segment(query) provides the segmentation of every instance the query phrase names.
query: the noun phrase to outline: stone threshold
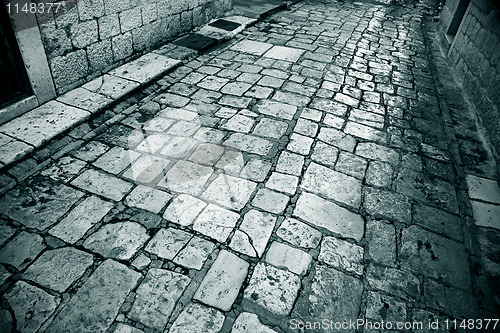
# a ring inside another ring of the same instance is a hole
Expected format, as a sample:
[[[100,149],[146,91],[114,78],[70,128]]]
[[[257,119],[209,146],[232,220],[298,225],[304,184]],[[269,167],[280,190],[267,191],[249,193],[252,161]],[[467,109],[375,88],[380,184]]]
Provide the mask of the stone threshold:
[[[68,92],[27,112],[20,116],[0,125],[0,171],[22,159],[35,150],[45,145],[52,139],[66,132],[95,114],[116,103],[133,92],[182,64],[181,60],[173,59],[161,54],[163,46],[134,60],[108,72],[87,83]],[[249,26],[256,23],[257,19],[234,15],[222,19],[239,24],[237,28],[231,31],[224,30],[210,25],[215,19],[196,31],[196,33],[214,41],[210,46],[229,40]],[[175,44],[186,36],[184,36],[173,42]],[[197,51],[202,53],[205,49]]]

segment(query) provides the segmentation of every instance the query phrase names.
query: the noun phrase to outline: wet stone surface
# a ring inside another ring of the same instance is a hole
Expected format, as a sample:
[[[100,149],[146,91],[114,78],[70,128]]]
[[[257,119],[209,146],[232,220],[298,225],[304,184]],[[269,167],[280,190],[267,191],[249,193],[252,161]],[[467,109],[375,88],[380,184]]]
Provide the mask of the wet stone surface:
[[[395,321],[495,318],[500,312],[498,289],[500,272],[498,211],[500,196],[493,167],[470,112],[438,48],[436,22],[430,21],[424,4],[383,1],[300,1],[257,22],[242,15],[224,18],[235,23],[254,23],[228,41],[202,53],[169,43],[41,107],[37,117],[21,116],[12,124],[0,126],[0,322],[0,331],[41,332],[213,333],[296,332],[330,332],[325,327],[307,328],[307,324],[324,319],[340,322],[359,319]],[[143,6],[110,15],[118,1],[105,1],[104,16],[96,15],[100,30],[111,16],[117,24],[128,25],[127,15],[150,20],[160,35],[168,30],[154,13],[174,11],[182,23],[200,21],[198,7],[188,8],[193,1],[163,1],[163,6]],[[249,1],[244,8],[273,9],[271,1]],[[51,141],[43,130],[74,127]],[[197,31],[221,39],[224,35],[210,28]],[[382,330],[346,328],[343,332],[378,332]],[[24,152],[33,151],[28,157],[5,167]],[[73,31],[72,22],[62,22],[58,16],[56,23]],[[132,96],[115,100],[136,88]],[[131,39],[135,44],[137,31],[131,30]]]

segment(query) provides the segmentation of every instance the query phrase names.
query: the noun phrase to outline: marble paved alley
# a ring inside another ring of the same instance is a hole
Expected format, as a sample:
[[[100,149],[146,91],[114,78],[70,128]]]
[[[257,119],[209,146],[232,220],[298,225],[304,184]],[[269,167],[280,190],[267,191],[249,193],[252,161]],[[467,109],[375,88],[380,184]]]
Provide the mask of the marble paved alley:
[[[246,29],[228,42],[197,56],[172,45],[164,48],[167,57],[179,56],[183,64],[126,99],[69,131],[8,170],[2,170],[1,182],[15,184],[0,197],[0,332],[165,332],[175,333],[334,332],[475,332],[469,321],[500,318],[499,227],[500,195],[494,171],[467,105],[446,66],[434,38],[434,24],[422,5],[395,5],[387,1],[305,1],[298,3]],[[65,148],[67,153],[36,174],[25,177],[36,166]]]

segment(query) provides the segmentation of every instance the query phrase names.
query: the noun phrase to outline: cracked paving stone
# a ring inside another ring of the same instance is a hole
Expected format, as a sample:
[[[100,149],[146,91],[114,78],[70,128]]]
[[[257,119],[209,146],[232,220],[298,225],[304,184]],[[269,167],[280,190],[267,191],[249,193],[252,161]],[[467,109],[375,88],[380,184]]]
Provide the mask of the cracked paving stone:
[[[229,174],[233,176],[238,176],[245,163],[243,154],[241,152],[237,151],[230,150],[226,150],[225,154],[221,158],[217,163],[215,167],[222,170],[225,174]]]
[[[81,202],[62,220],[56,225],[49,230],[50,234],[63,240],[69,243],[74,243],[84,236],[87,231],[94,225],[100,221],[113,207],[114,205],[99,198],[92,195]]]
[[[31,263],[45,247],[43,243],[42,237],[36,234],[23,231],[18,234],[3,247],[0,251],[0,262],[4,264],[8,264],[13,266],[19,270],[23,269]]]
[[[381,290],[404,299],[410,296],[415,299],[420,295],[420,281],[417,276],[406,271],[399,270],[394,268],[376,265],[368,265],[366,279],[370,286],[370,287]]]
[[[107,152],[96,160],[93,165],[99,168],[112,174],[116,175],[122,171],[132,163],[140,157],[140,153],[133,151],[124,149],[120,147],[113,147]]]
[[[87,170],[71,182],[72,185],[88,191],[105,197],[112,200],[119,201],[130,191],[133,186],[134,185],[116,177],[104,173],[96,170],[91,169]]]
[[[344,133],[342,131],[331,128],[324,127],[320,129],[320,132],[316,138],[326,143],[347,151],[353,152],[356,144],[356,140],[351,136]]]
[[[292,218],[286,218],[282,223],[276,232],[277,236],[290,243],[293,245],[305,248],[316,248],[319,244],[322,234],[317,230],[304,223]]]
[[[301,118],[299,119],[298,119],[296,124],[293,130],[295,134],[296,133],[304,135],[308,137],[314,138],[316,135],[318,130],[318,126],[315,122],[305,119]]]
[[[238,115],[238,114],[233,116],[223,125],[219,128],[232,131],[246,133],[250,132],[251,129],[256,121],[251,118],[240,115]]]
[[[78,174],[86,166],[86,162],[68,156],[64,156],[66,157],[61,158],[55,163],[48,168],[42,171],[41,175],[49,178],[53,180],[58,181],[66,182]]]
[[[248,201],[252,192],[253,192],[256,186],[256,183],[243,179],[223,174],[219,174],[217,178],[210,184],[206,191],[202,194],[201,198],[207,201],[212,201],[225,207],[236,210],[242,209]]]
[[[395,323],[396,322],[405,322],[406,318],[406,304],[394,297],[383,295],[379,293],[370,291],[368,294],[367,301],[366,318],[368,318],[380,322],[382,321]]]
[[[254,111],[261,114],[269,115],[274,117],[281,118],[287,120],[292,120],[294,116],[297,111],[297,107],[292,105],[282,103],[270,100],[262,100],[257,103],[254,108]]]
[[[222,250],[215,261],[200,285],[193,298],[201,302],[219,309],[223,311],[229,311],[237,297],[248,272],[249,264],[244,260],[229,252]]]
[[[239,218],[239,214],[222,208],[215,205],[209,204],[198,217],[193,225],[193,229],[207,236],[217,240],[220,242],[225,242],[227,238],[233,229],[236,223]]]
[[[78,290],[74,296],[70,299],[54,319],[45,332],[57,333],[62,332],[99,332],[106,331],[115,318],[122,304],[130,292],[136,285],[141,276],[141,274],[130,269],[124,265],[112,260],[108,259],[101,264]]]
[[[42,290],[23,281],[18,281],[10,291],[5,296],[13,311],[16,319],[16,327],[19,332],[26,333],[37,331],[43,323],[54,311],[58,305],[55,297]]]
[[[174,322],[168,333],[218,333],[222,328],[225,318],[224,314],[214,309],[196,303],[192,303],[188,305]]]
[[[199,145],[194,151],[189,158],[189,160],[195,163],[209,166],[213,166],[220,158],[224,152],[224,148],[219,145],[211,143],[203,143]]]
[[[363,274],[363,264],[362,264],[364,249],[358,245],[332,237],[325,237],[322,241],[318,259],[319,261],[330,265],[336,268],[340,268],[346,271],[361,275]]]
[[[3,209],[4,214],[28,227],[43,230],[52,225],[64,214],[68,211],[70,207],[85,194],[82,192],[56,182],[39,177],[24,182],[21,186],[15,188],[7,193],[0,201],[0,205]]]
[[[190,234],[184,231],[171,228],[166,229],[162,228],[155,235],[149,242],[145,248],[145,251],[156,255],[161,258],[172,260],[178,253],[189,241],[193,236]]]
[[[163,215],[163,218],[167,220],[183,226],[187,226],[192,224],[196,218],[206,206],[207,204],[201,200],[186,194],[180,194],[179,196],[175,197],[172,201],[168,206]]]
[[[275,333],[277,332],[264,325],[260,322],[259,317],[255,314],[247,312],[242,312],[236,319],[232,327],[231,333],[252,333],[256,332],[263,333]]]
[[[398,257],[402,267],[413,271],[416,273],[431,277],[452,285],[469,291],[471,287],[471,280],[469,268],[468,254],[463,244],[447,239],[426,231],[417,226],[411,226],[402,230],[401,245],[400,253]]]
[[[151,268],[148,272],[136,292],[135,298],[128,316],[131,319],[152,328],[159,330],[164,329],[175,306],[177,301],[182,295],[188,284],[190,283],[191,279],[184,275],[166,270]]]
[[[386,139],[386,133],[382,131],[374,129],[374,128],[360,124],[350,121],[348,121],[345,128],[345,133],[367,140],[373,141],[381,143],[385,143]]]
[[[298,293],[301,283],[299,277],[292,273],[274,267],[261,262],[256,265],[248,285],[245,289],[243,303],[244,307],[259,308],[254,305],[260,306],[279,316],[287,316],[291,311]]]
[[[338,234],[344,237],[353,238],[359,241],[363,237],[364,231],[364,223],[363,219],[360,215],[353,213],[346,209],[315,195],[304,192],[300,195],[293,213],[296,216],[312,224]]]
[[[199,195],[208,180],[213,173],[213,169],[209,167],[182,160],[181,160],[174,164],[166,174],[165,178],[158,183],[158,186],[174,191],[194,195],[194,196]]]
[[[276,223],[276,218],[272,215],[255,210],[250,210],[245,215],[243,221],[240,226],[236,231],[231,241],[230,246],[235,251],[252,256],[262,257],[263,254],[273,230]]]
[[[264,137],[269,138],[280,139],[285,133],[287,131],[288,125],[287,123],[267,118],[262,118],[259,122],[255,127],[253,134]]]
[[[285,268],[291,272],[298,275],[302,275],[306,273],[312,261],[312,256],[309,254],[303,251],[282,243],[277,242],[273,242],[270,247],[265,257],[265,261],[270,264],[279,268]]]
[[[260,182],[264,181],[272,165],[269,161],[258,159],[250,159],[242,170],[240,176],[245,179],[248,179],[253,181]]]
[[[174,259],[173,261],[178,264],[185,267],[200,270],[206,260],[215,248],[215,244],[209,241],[197,237],[195,235]]]
[[[307,190],[328,198],[344,203],[355,208],[359,207],[361,203],[361,189],[362,185],[360,180],[332,170],[328,168],[315,163],[311,163],[308,168],[305,174],[300,187]]]
[[[279,214],[283,213],[289,201],[289,197],[283,194],[270,190],[266,188],[261,188],[256,194],[252,201],[252,205],[256,207],[260,208],[268,212]]]
[[[25,279],[33,281],[39,285],[46,287],[59,292],[64,292],[72,283],[83,275],[88,267],[92,266],[93,260],[92,255],[75,249],[66,247],[46,251],[30,266],[22,276]]]
[[[393,170],[391,166],[386,163],[375,161],[370,161],[368,167],[366,174],[365,179],[366,184],[373,186],[382,187],[390,187],[392,180]]]
[[[304,282],[305,288],[301,293],[292,313],[292,317],[312,322],[317,321],[317,318],[335,318],[335,321],[349,321],[349,319],[357,318],[361,301],[361,295],[363,290],[363,286],[361,281],[353,277],[324,266],[316,265],[311,273],[312,283]],[[354,332],[352,329],[347,332]]]
[[[85,241],[83,245],[84,247],[105,257],[124,260],[130,260],[140,247],[142,247],[149,238],[144,227],[138,223],[128,222],[118,222],[104,225],[97,231],[89,236]]]
[[[396,258],[396,231],[394,226],[385,222],[376,220],[368,220],[366,228],[367,252],[371,258],[377,262],[386,264],[387,265],[394,265]]]
[[[263,156],[269,153],[269,152],[273,146],[273,143],[265,139],[261,138],[251,135],[240,133],[234,133],[225,141],[225,145],[250,153],[252,153]]]
[[[410,223],[411,219],[411,199],[400,194],[368,187],[365,190],[364,206],[367,213],[375,217],[387,218],[388,219],[404,223]]]
[[[129,206],[147,210],[156,214],[172,199],[172,196],[168,193],[155,189],[141,185],[138,185],[125,199],[124,203]]]

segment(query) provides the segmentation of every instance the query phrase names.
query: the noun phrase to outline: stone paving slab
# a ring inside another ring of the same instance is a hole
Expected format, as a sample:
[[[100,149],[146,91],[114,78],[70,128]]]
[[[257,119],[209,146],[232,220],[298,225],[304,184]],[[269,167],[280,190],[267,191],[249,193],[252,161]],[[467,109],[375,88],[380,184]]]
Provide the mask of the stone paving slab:
[[[162,55],[151,53],[149,53],[133,61],[119,67],[109,72],[109,74],[129,80],[135,81],[144,84],[158,77],[167,71],[179,65],[181,62],[180,60],[172,59]]]

